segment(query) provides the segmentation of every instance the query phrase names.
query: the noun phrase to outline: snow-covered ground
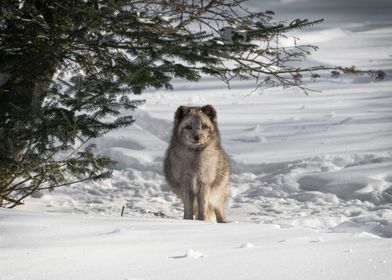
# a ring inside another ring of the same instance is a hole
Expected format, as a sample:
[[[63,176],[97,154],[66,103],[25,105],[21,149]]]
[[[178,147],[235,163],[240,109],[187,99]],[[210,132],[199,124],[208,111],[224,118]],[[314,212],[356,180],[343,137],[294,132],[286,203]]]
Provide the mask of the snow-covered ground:
[[[353,279],[357,280],[380,279],[389,279],[392,271],[391,239],[383,239],[371,234],[363,233],[354,234],[330,233],[300,228],[282,228],[277,225],[243,223],[219,224],[156,218],[152,219],[108,217],[96,217],[84,215],[54,214],[45,214],[2,210],[1,214],[0,241],[0,279],[47,279],[66,280],[73,279],[100,280],[113,279],[117,280],[166,279],[174,280],[201,279],[302,279],[306,280],[323,279]]]
[[[321,63],[384,69],[388,75],[384,81],[374,81],[364,76],[333,79],[326,76],[316,83],[309,82],[308,86],[320,92],[310,92],[309,97],[299,90],[275,88],[253,91],[255,85],[251,82],[234,82],[230,91],[219,81],[205,78],[200,83],[176,82],[174,92],[158,91],[145,93],[146,104],[135,112],[136,123],[131,127],[110,134],[97,141],[98,151],[112,156],[118,163],[112,179],[38,194],[16,210],[0,210],[0,279],[288,279],[389,279],[392,271],[392,140],[392,20],[384,15],[392,7],[382,0],[376,0],[373,8],[382,11],[379,17],[374,16],[370,4],[366,16],[358,11],[350,15],[346,4],[338,14],[324,8],[314,14],[335,20],[310,31],[302,31],[298,35],[304,43],[310,42],[321,47],[306,63]],[[226,207],[230,224],[221,225],[181,220],[183,210],[180,201],[169,190],[162,173],[162,161],[171,133],[174,111],[181,104],[196,105],[212,104],[217,108],[223,146],[231,159],[232,171],[231,181],[232,195]],[[322,1],[281,1],[284,18],[296,18],[293,2],[316,11],[313,5]],[[122,205],[126,205],[125,217],[119,218]],[[338,15],[344,11],[348,14],[339,21]],[[364,0],[355,7],[364,9]],[[268,0],[274,10],[275,4]]]

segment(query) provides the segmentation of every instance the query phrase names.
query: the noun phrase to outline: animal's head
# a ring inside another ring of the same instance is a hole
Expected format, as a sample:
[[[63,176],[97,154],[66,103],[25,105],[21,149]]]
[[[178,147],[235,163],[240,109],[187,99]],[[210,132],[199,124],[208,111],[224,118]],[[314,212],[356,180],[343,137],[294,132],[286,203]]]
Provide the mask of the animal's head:
[[[211,143],[215,143],[219,139],[219,135],[217,125],[216,111],[212,105],[208,105],[201,107],[194,107],[180,106],[177,110],[175,114],[175,133],[178,139],[184,144],[194,149],[198,149],[206,146]]]

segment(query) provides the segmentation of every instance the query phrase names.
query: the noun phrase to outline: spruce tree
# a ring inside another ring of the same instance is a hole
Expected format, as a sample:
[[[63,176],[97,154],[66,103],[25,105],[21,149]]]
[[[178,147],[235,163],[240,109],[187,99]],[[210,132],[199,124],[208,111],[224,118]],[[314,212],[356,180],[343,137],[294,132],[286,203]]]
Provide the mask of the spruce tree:
[[[308,45],[294,45],[288,48],[279,47],[279,38],[293,30],[310,26],[321,21],[295,20],[288,23],[273,22],[273,11],[253,12],[241,7],[243,0],[224,1],[220,0],[195,1],[185,0],[86,0],[82,1],[2,0],[0,7],[0,206],[15,207],[24,198],[41,189],[59,187],[86,180],[96,180],[109,177],[112,161],[107,157],[95,154],[89,141],[115,129],[131,125],[134,120],[131,115],[124,115],[120,112],[133,110],[144,101],[132,96],[141,94],[146,89],[172,88],[171,80],[175,77],[197,82],[203,74],[217,77],[228,83],[234,78],[255,78],[260,86],[267,85],[297,86],[305,89],[301,82],[302,73],[310,73],[314,78],[318,77],[315,70],[330,70],[335,72],[358,72],[353,68],[329,68],[323,67],[299,68],[290,66],[290,62],[300,60],[316,47]],[[383,72],[370,72],[382,78]]]

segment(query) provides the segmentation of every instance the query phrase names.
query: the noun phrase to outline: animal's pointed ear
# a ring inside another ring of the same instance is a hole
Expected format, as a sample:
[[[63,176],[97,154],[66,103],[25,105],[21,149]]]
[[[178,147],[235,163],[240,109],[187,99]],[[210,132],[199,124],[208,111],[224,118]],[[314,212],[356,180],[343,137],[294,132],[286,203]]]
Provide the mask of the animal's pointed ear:
[[[217,114],[215,108],[211,105],[206,105],[201,108],[201,111],[211,119],[211,121],[215,122],[217,118]]]
[[[175,114],[175,118],[177,121],[181,121],[190,110],[188,107],[184,106],[179,106]]]

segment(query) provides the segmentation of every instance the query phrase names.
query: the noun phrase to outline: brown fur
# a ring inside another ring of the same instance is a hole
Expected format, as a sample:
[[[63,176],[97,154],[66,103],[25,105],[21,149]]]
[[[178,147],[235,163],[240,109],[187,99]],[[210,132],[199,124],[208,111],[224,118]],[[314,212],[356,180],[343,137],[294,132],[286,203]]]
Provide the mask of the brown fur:
[[[166,179],[172,190],[184,203],[184,219],[196,219],[208,221],[227,222],[224,212],[224,203],[228,198],[230,193],[229,182],[230,169],[228,159],[220,144],[220,137],[217,122],[215,109],[210,104],[202,107],[192,107],[180,106],[176,111],[172,138],[164,163],[164,171]]]

